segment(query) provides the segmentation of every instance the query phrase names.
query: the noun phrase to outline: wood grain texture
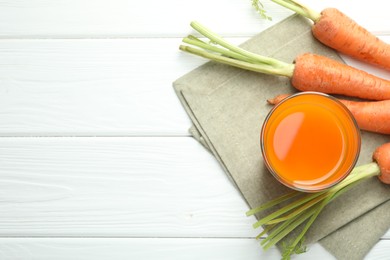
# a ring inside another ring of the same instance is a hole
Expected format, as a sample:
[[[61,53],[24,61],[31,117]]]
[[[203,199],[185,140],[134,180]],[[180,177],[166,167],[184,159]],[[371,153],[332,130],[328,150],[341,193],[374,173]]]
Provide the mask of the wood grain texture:
[[[213,157],[188,135],[187,129],[191,124],[173,91],[172,81],[202,64],[205,60],[179,52],[178,47],[183,36],[193,32],[188,25],[191,20],[198,20],[236,44],[271,26],[293,13],[269,1],[262,1],[272,18],[273,22],[263,20],[254,12],[249,1],[235,0],[197,1],[193,3],[176,0],[159,1],[103,0],[0,0],[0,259],[245,259],[280,259],[279,254],[274,247],[268,252],[261,251],[258,242],[253,239],[259,233],[250,227],[255,220],[244,215],[248,207]],[[368,29],[389,42],[388,11],[381,0],[363,1],[310,1],[303,2],[318,10],[328,6],[338,7]],[[365,259],[387,259],[390,254],[390,231],[388,231]],[[305,254],[295,259],[331,259],[317,243]],[[389,74],[347,58],[347,62],[384,77]]]
[[[220,0],[213,1],[201,0],[191,4],[179,0],[153,1],[112,0],[108,2],[104,0],[96,0],[92,2],[87,0],[57,0],[51,1],[39,0],[11,1],[0,2],[0,37],[7,38],[96,38],[153,37],[173,37],[184,36],[189,30],[188,24],[191,20],[196,19],[208,24],[212,23],[218,26],[218,30],[227,35],[247,35],[258,31],[259,27],[266,28],[279,21],[292,13],[292,12],[274,4],[266,4],[274,19],[272,23],[262,20],[254,11],[249,1],[233,0],[228,2]],[[235,22],[240,19],[240,23]]]
[[[149,238],[130,238],[118,239],[96,238],[52,238],[44,239],[40,238],[34,239],[23,238],[13,239],[6,238],[0,240],[0,258],[5,259],[28,259],[51,260],[53,259],[64,260],[72,259],[77,260],[96,259],[94,260],[107,259],[117,260],[124,259],[158,259],[167,260],[176,259],[187,260],[210,259],[220,260],[233,259],[277,259],[281,257],[279,253],[274,247],[265,253],[259,246],[259,242],[252,239],[210,239],[204,238],[192,239],[188,239],[167,238],[163,239]]]
[[[87,0],[8,0],[0,2],[0,38],[65,38],[150,37],[173,37],[184,36],[188,31],[188,23],[192,20],[198,20],[215,28],[219,32],[227,36],[250,36],[270,26],[291,14],[292,12],[269,1],[261,1],[273,19],[272,23],[262,19],[254,12],[249,1],[235,0],[228,1],[218,0],[213,1],[201,0],[191,4],[177,0],[155,1],[112,0],[108,2],[104,0],[96,0],[92,2]],[[333,0],[325,1],[300,1],[318,11],[330,6],[339,8],[345,12],[371,31],[378,33],[388,33],[387,23],[382,22],[388,20],[387,8],[377,8],[384,5],[382,0],[372,0],[368,5],[366,1],[360,0],[354,2]]]
[[[0,136],[151,136],[155,135],[172,136],[188,136],[190,122],[173,90],[171,82],[205,62],[207,60],[178,51],[182,39],[149,39],[128,39],[114,40],[110,39],[92,40],[0,40]],[[384,77],[390,78],[388,73],[347,58],[348,63]],[[227,38],[235,44],[243,42],[247,38]],[[381,37],[390,43],[390,37]]]
[[[245,216],[248,207],[213,157],[191,138],[102,138],[0,138],[0,236],[51,236],[150,237],[255,237],[258,232],[252,229],[251,225],[255,222],[254,218]]]
[[[182,73],[190,69],[185,63],[179,64],[176,57],[177,53],[174,49],[176,40],[161,41],[141,40],[126,41],[104,40],[94,41],[89,40],[71,41],[30,40],[24,41],[1,41],[0,69],[2,77],[0,91],[1,115],[2,119],[1,132],[6,135],[29,135],[33,134],[54,135],[72,134],[77,135],[92,135],[95,130],[105,135],[120,134],[124,135],[157,132],[175,134],[185,134],[189,124],[173,92],[171,82]],[[174,116],[168,121],[165,114]],[[149,126],[155,125],[155,129],[146,130]],[[146,50],[151,49],[152,54]],[[153,46],[159,46],[160,50]]]
[[[107,40],[0,40],[0,131],[0,135],[6,136],[53,135],[61,136],[66,135],[181,135],[188,136],[189,120],[173,90],[172,81],[207,61],[182,53],[177,49],[182,39],[137,39]],[[245,41],[240,38],[234,38],[235,43]]]
[[[201,238],[167,238],[163,239],[155,238],[0,238],[0,257],[3,259],[29,259],[50,260],[55,259],[62,260],[72,259],[77,260],[96,259],[94,260],[107,259],[117,260],[124,259],[179,259],[183,260],[212,259],[218,260],[235,259],[247,259],[251,260],[266,259],[280,259],[280,254],[274,247],[267,251],[263,251],[259,246],[259,242],[254,239],[245,239]],[[390,246],[390,240],[380,240],[366,256],[364,260],[384,260],[389,258],[388,249]],[[320,257],[321,260],[331,260],[334,258],[318,245],[314,245],[304,254],[293,257],[297,260],[311,260]]]
[[[212,156],[208,153],[193,139],[184,137],[160,138],[0,138],[0,213],[0,236],[48,236],[147,237],[255,237],[259,231],[251,228],[255,218],[247,218],[244,213],[248,208],[244,201]],[[383,238],[390,238],[390,233]]]

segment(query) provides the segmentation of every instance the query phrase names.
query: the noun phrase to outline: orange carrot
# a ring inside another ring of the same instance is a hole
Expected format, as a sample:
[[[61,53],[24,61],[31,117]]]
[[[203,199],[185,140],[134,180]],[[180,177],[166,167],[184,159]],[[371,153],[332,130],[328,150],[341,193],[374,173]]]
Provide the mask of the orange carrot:
[[[386,143],[376,149],[373,155],[373,159],[379,166],[381,174],[378,177],[383,183],[390,184],[390,143]]]
[[[359,126],[363,130],[384,134],[390,134],[390,100],[376,101],[354,101],[342,99],[339,99],[351,112]],[[267,102],[274,105],[277,104],[290,95],[288,94],[282,94],[270,99],[268,99]]]
[[[353,20],[337,9],[333,8],[328,8],[319,13],[293,0],[270,0],[288,8],[310,19],[314,22],[312,29],[313,36],[324,44],[340,52],[360,60],[388,70],[390,70],[390,45],[381,40],[358,24]]]
[[[381,40],[372,34],[341,12],[333,8],[328,8],[321,12],[321,18],[316,22],[312,28],[313,35],[320,41],[326,45],[350,56],[368,63],[390,70],[390,45]]]
[[[309,91],[307,90],[322,92],[330,94],[339,94],[375,100],[380,100],[389,99],[390,97],[389,81],[376,77],[363,71],[322,56],[311,54],[299,55],[295,60],[295,67],[291,82],[294,87],[302,91]]]
[[[385,134],[390,134],[390,100],[379,101],[367,102],[361,102],[346,100],[341,100],[344,105],[346,105],[353,115],[361,129],[368,131]]]
[[[286,63],[282,61],[252,53],[229,43],[197,22],[192,22],[191,26],[196,30],[211,40],[212,44],[204,42],[197,38],[191,35],[183,39],[183,42],[200,48],[193,48],[189,46],[181,45],[180,49],[215,61],[241,68],[253,71],[269,74],[290,77],[292,86],[302,91],[314,91],[332,94],[339,94],[367,99],[378,100],[390,99],[390,81],[375,76],[363,71],[323,56],[307,53],[296,57],[295,64]]]

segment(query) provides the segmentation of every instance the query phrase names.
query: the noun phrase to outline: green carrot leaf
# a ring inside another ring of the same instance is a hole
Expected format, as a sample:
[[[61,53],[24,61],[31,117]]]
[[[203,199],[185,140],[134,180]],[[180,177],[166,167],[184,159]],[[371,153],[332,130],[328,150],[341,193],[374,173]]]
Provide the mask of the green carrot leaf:
[[[264,9],[264,5],[258,0],[252,0],[252,5],[256,11],[261,17],[262,18],[267,20],[272,21],[272,17],[268,16],[266,10]]]

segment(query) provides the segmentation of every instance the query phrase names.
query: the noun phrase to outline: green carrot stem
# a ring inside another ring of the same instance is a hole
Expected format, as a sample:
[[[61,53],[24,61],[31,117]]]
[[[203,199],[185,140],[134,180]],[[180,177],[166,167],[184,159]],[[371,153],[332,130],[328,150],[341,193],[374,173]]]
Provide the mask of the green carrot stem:
[[[284,222],[279,224],[280,225],[275,224],[273,225],[278,225],[272,231],[268,233],[268,235],[261,243],[261,245],[263,245],[265,244],[276,236],[286,228],[293,222],[298,219],[298,218],[302,216],[303,213],[301,213],[294,217],[289,219],[288,220]]]
[[[202,49],[209,50],[214,52],[219,53],[225,56],[239,60],[249,62],[255,62],[251,59],[247,57],[232,51],[215,46],[202,41],[194,36],[190,35],[189,36],[183,39],[182,41],[191,45],[196,46]]]
[[[271,0],[271,1],[276,3],[289,9],[307,18],[313,20],[311,21],[315,22],[320,19],[321,15],[321,14],[306,6],[301,4],[298,2],[294,0]]]
[[[215,54],[202,50],[188,46],[180,45],[180,50],[206,58],[212,60],[225,64],[247,70],[264,73],[266,74],[277,75],[283,76],[292,77],[294,66],[293,64],[290,64],[284,68],[275,68],[268,65],[258,64],[254,64],[247,62],[225,57],[221,55]]]
[[[232,51],[240,54],[249,58],[251,58],[268,65],[285,67],[285,63],[276,59],[256,54],[245,50],[226,41],[221,37],[204,26],[199,23],[199,22],[194,21],[189,25],[201,34],[208,38],[213,42],[222,46]]]
[[[270,232],[276,225],[275,223],[274,225],[270,225],[266,226],[262,232],[256,236],[256,240],[260,238],[261,238],[261,236],[265,235],[265,234]]]
[[[280,209],[257,221],[253,226],[255,228],[265,224],[274,224],[279,222],[284,221],[309,208],[328,196],[330,194],[334,194],[345,187],[350,185],[363,179],[378,175],[380,172],[379,166],[375,163],[371,163],[360,167],[356,167],[355,171],[359,171],[359,174],[351,174],[345,179],[341,182],[328,190],[316,193],[309,194],[291,203]],[[257,210],[263,207],[268,208],[278,203],[278,200],[286,199],[289,195],[286,195],[263,205],[257,208]],[[303,206],[294,212],[282,218],[278,219],[276,218],[302,205],[303,205]],[[272,221],[276,219],[279,221]],[[255,212],[255,208],[253,211]]]
[[[351,172],[348,176],[349,177],[354,175],[359,174],[365,171],[367,167],[367,165],[359,165],[361,166],[356,166]]]
[[[375,163],[370,163],[362,166],[355,167],[354,171],[344,180],[335,186],[321,193],[318,197],[312,196],[316,194],[309,194],[297,201],[301,202],[306,200],[302,207],[302,210],[296,210],[294,214],[289,215],[283,219],[284,222],[272,230],[268,237],[261,242],[265,251],[277,243],[306,220],[306,219],[310,218],[299,235],[296,238],[292,244],[283,255],[289,255],[296,251],[296,248],[299,243],[303,241],[305,235],[320,213],[326,205],[336,198],[349,190],[363,180],[380,174],[379,166]],[[275,225],[274,221],[268,221],[267,224]],[[289,208],[288,205],[281,209],[285,210]],[[272,213],[267,217],[272,218]]]
[[[358,170],[361,171],[357,174],[354,174],[350,176],[338,184],[333,187],[329,189],[329,192],[334,192],[339,190],[345,187],[361,180],[369,178],[374,176],[378,176],[380,173],[380,169],[377,163],[373,162],[363,166]]]
[[[298,244],[303,241],[304,237],[304,236],[307,232],[325,206],[328,204],[337,197],[341,195],[349,190],[357,184],[360,182],[358,181],[357,181],[332,194],[328,194],[330,195],[321,203],[319,207],[312,216],[310,220],[306,224],[304,228],[301,232],[296,238],[290,247],[290,252],[284,252],[283,255],[290,255],[292,251],[294,251]],[[359,179],[362,180],[364,179]]]
[[[282,224],[281,224],[269,234],[267,238],[262,241],[261,244],[264,244],[270,240],[274,237],[290,224],[292,222],[298,218],[299,216],[306,215],[307,218],[311,216],[315,212],[319,209],[317,205],[317,209],[312,209],[312,211],[303,211],[291,218],[290,218]],[[333,193],[326,193],[327,197],[323,198],[324,201],[328,201],[325,203],[327,204],[331,201],[337,197],[341,195],[359,183],[360,182],[354,182],[353,184],[349,185],[338,191]],[[295,243],[294,247],[303,239],[303,235],[307,232],[302,232],[300,235],[300,239],[297,239],[296,243]],[[323,208],[323,206],[319,206],[322,208],[321,211]],[[323,201],[322,203],[319,205],[322,205]]]
[[[290,247],[290,252],[286,252],[282,255],[289,255],[304,238],[304,236],[307,232],[325,206],[333,200],[339,196],[343,194],[359,183],[363,180],[372,176],[378,175],[377,163],[372,163],[370,164],[359,167],[356,167],[357,171],[361,171],[366,170],[366,173],[359,176],[357,176],[361,178],[353,178],[349,185],[340,185],[338,189],[334,189],[333,192],[329,192],[327,197],[319,206],[314,214],[306,224],[304,228],[301,232],[296,238]]]
[[[258,213],[262,211],[272,207],[287,200],[291,199],[302,193],[297,191],[293,191],[272,200],[258,207],[252,209],[247,212],[246,213],[247,216],[250,216]]]
[[[320,196],[313,199],[307,202],[297,209],[295,210],[291,213],[286,216],[285,216],[271,220],[272,221],[267,222],[267,224],[274,224],[282,222],[296,216],[297,215],[303,212],[309,208],[315,205],[326,198],[326,197],[330,195],[327,193],[325,193]]]
[[[295,66],[294,64],[287,63],[273,58],[260,55],[245,50],[228,42],[218,35],[197,22],[192,22],[191,26],[200,33],[212,41],[213,44],[206,43],[193,36],[188,37],[183,39],[183,41],[201,49],[197,49],[181,45],[180,49],[187,52],[212,60],[233,66],[248,70],[274,75],[292,77]],[[219,44],[219,47],[215,46]]]
[[[302,192],[294,191],[293,191],[289,193],[281,196],[262,205],[256,208],[254,208],[250,210],[245,214],[248,216],[250,216],[272,207],[280,203],[293,198],[297,196],[302,194]],[[364,171],[367,167],[366,165],[362,165],[364,166],[355,167],[353,171],[351,173],[344,181],[351,179],[354,175]],[[320,199],[316,199],[317,198],[318,194],[316,193],[306,194],[305,198],[307,198],[309,202],[313,199],[315,198],[317,202],[324,198],[322,195]],[[307,206],[303,209],[300,208],[301,211],[308,208]],[[267,222],[267,224],[271,224],[271,222]]]
[[[353,187],[355,183],[346,187],[345,187],[337,192],[330,194],[326,194],[328,195],[316,208],[312,208],[310,211],[302,212],[298,215],[290,219],[282,224],[275,230],[273,234],[269,234],[267,238],[263,240],[261,244],[263,245],[269,241],[270,245],[267,244],[267,248],[274,245],[278,242],[289,233],[293,230],[291,227],[288,233],[284,232],[285,235],[277,237],[276,241],[272,239],[291,223],[297,219],[298,216],[306,220],[307,218],[311,217],[309,221],[301,232],[297,237],[289,248],[294,249],[303,240],[304,236],[314,222],[314,221],[327,204],[334,199],[347,191]],[[299,226],[295,226],[295,228]]]
[[[314,193],[299,199],[298,200],[293,202],[263,218],[258,221],[254,224],[253,225],[254,228],[256,228],[264,224],[266,224],[270,221],[295,208],[317,197],[322,195],[324,192],[325,191],[322,192]]]
[[[257,12],[259,13],[262,18],[266,19],[271,21],[272,19],[272,17],[271,17],[266,14],[266,10],[264,8],[263,4],[258,0],[252,0],[252,5],[256,11]]]
[[[273,246],[294,230],[296,228],[300,225],[310,217],[316,212],[316,208],[310,208],[307,213],[301,215],[296,219],[293,221],[285,228],[278,234],[265,245],[264,245],[263,249],[266,250]]]
[[[309,220],[305,225],[302,231],[301,232],[294,241],[290,247],[290,252],[288,252],[288,255],[290,255],[293,250],[294,252],[295,247],[299,244],[300,241],[302,241],[304,236],[308,230],[314,222],[325,206],[329,203],[332,198],[332,196],[329,196],[324,200],[314,212],[314,214],[312,214]],[[283,255],[285,256],[285,252]]]
[[[273,224],[281,222],[286,220],[300,213],[313,206],[317,203],[326,198],[333,195],[341,190],[362,180],[379,174],[379,168],[376,163],[372,163],[358,169],[362,173],[358,174],[349,175],[346,179],[327,191],[322,194],[322,195],[318,197],[313,199],[311,195],[305,196],[312,199],[309,200],[302,206],[288,215],[283,217],[274,219],[267,222],[267,224]]]
[[[188,35],[185,39],[187,38],[193,40],[197,41],[201,43],[207,44],[207,43],[192,35]]]
[[[330,201],[329,202],[335,199],[341,195],[345,193],[354,187],[361,182],[359,181],[357,181],[345,187],[330,195],[329,197],[331,197]],[[361,181],[363,180],[362,178]]]

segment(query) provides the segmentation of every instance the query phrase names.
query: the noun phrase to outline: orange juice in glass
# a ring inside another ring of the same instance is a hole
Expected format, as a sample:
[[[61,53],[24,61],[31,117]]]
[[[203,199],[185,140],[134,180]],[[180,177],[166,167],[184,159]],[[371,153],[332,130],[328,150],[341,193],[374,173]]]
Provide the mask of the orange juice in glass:
[[[261,146],[263,158],[268,169],[280,182],[289,187],[300,191],[313,192],[324,190],[342,181],[353,170],[359,155],[361,142],[360,137],[360,131],[350,111],[338,100],[328,95],[315,92],[302,92],[286,98],[273,108],[265,119],[261,132]]]

